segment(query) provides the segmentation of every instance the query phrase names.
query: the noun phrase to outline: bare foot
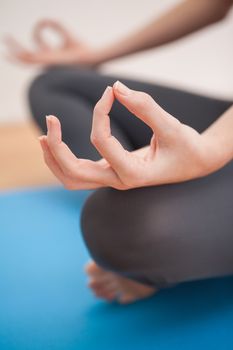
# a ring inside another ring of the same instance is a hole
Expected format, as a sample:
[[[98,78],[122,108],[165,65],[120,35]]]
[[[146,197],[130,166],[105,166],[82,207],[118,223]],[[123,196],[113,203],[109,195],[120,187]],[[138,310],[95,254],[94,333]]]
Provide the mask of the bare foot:
[[[100,298],[104,299],[108,301],[112,301],[116,300],[121,304],[125,304],[134,302],[134,301],[146,298],[157,292],[156,288],[145,285],[132,280],[121,276],[112,272],[105,270],[99,266],[93,261],[91,261],[85,265],[85,270],[89,277],[89,281],[88,285],[93,291],[96,296]]]

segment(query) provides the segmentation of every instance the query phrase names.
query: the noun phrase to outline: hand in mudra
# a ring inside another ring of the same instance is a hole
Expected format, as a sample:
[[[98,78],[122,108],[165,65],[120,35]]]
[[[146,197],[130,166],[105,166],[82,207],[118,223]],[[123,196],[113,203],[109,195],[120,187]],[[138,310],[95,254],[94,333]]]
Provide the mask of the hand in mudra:
[[[41,20],[36,25],[33,31],[33,38],[36,45],[36,49],[27,49],[13,38],[8,36],[5,40],[8,50],[8,58],[15,61],[26,64],[56,65],[77,63],[80,64],[85,64],[89,65],[89,59],[91,64],[91,49],[86,44],[75,38],[60,22],[53,20]],[[60,40],[60,45],[55,47],[45,41],[43,32],[48,29],[58,35]]]
[[[140,187],[185,181],[205,175],[210,171],[209,160],[209,149],[204,137],[192,128],[180,122],[164,110],[153,100],[151,96],[143,92],[131,90],[121,83],[117,82],[111,87],[107,87],[94,109],[91,135],[91,141],[103,158],[99,161],[77,158],[62,140],[61,127],[59,120],[53,116],[47,117],[48,136],[41,136],[40,140],[46,164],[67,189],[91,189],[101,187],[111,187],[122,190]],[[115,98],[137,117],[149,126],[154,132],[149,146],[139,150],[131,152],[125,150],[116,138],[111,135],[110,120],[109,114]]]

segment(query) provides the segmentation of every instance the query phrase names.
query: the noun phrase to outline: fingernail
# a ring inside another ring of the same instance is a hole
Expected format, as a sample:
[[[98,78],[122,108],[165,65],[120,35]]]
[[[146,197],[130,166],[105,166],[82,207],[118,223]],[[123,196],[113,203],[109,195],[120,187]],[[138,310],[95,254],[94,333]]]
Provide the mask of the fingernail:
[[[48,127],[50,120],[50,116],[46,116],[46,121],[47,127]]]
[[[131,92],[131,90],[125,85],[118,80],[114,85],[115,89],[123,95],[129,95]]]
[[[113,87],[107,86],[105,90],[104,91],[103,95],[101,96],[106,96],[108,93],[112,88]]]

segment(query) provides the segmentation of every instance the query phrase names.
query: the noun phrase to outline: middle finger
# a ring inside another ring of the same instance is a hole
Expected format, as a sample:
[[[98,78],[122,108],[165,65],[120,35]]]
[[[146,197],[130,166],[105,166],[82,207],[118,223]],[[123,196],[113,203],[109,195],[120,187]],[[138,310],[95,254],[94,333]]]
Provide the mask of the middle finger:
[[[48,143],[51,151],[54,157],[64,173],[68,176],[78,178],[83,180],[81,181],[96,182],[108,186],[117,185],[119,182],[119,178],[111,167],[107,167],[103,165],[96,162],[90,160],[77,158],[71,151],[67,145],[62,141],[61,130],[61,126],[59,121],[55,116],[50,116],[46,118],[48,130]]]

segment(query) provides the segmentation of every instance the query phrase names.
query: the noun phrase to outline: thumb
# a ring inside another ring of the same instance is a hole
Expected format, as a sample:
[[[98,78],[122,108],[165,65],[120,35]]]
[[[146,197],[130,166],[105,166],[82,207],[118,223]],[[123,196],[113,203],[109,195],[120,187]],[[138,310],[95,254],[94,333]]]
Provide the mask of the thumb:
[[[132,113],[140,119],[149,126],[152,130],[158,134],[163,134],[167,133],[168,129],[174,128],[175,124],[181,124],[177,119],[173,117],[155,102],[153,98],[147,93],[130,89],[125,85],[119,81],[116,81],[113,86],[113,91],[116,98],[119,102],[123,105]]]

